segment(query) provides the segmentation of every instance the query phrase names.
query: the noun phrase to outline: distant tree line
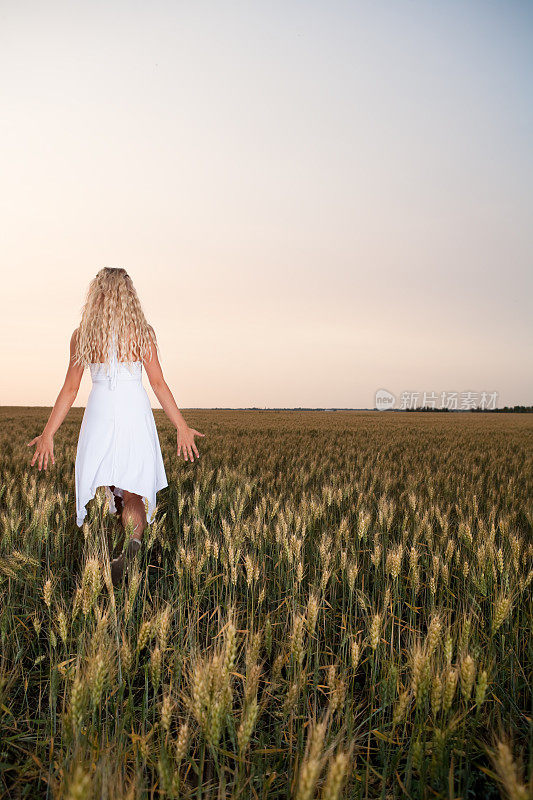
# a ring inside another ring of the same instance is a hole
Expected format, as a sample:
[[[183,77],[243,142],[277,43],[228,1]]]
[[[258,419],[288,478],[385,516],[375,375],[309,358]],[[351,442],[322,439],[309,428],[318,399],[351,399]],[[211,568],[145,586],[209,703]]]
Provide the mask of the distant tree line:
[[[511,407],[507,406],[502,408],[488,409],[479,407],[468,409],[435,408],[426,406],[402,409],[389,409],[394,411],[403,410],[410,412],[450,412],[452,411],[466,413],[464,412],[493,413],[533,413],[533,406],[516,405]]]
[[[440,413],[444,412],[448,413],[452,412],[459,413],[477,412],[486,413],[533,413],[533,406],[516,405],[511,407],[506,406],[502,408],[488,409],[478,408],[464,409],[436,408],[425,406],[410,408],[394,408],[386,409],[387,412],[429,412]],[[230,411],[237,410],[270,411],[327,411],[331,412],[340,411],[376,411],[376,408],[335,408],[301,407],[209,407],[201,410],[226,410]]]
[[[490,413],[533,413],[533,406],[516,405],[511,407],[507,406],[501,408],[489,409]],[[475,408],[470,411],[479,412],[484,410],[480,408]]]

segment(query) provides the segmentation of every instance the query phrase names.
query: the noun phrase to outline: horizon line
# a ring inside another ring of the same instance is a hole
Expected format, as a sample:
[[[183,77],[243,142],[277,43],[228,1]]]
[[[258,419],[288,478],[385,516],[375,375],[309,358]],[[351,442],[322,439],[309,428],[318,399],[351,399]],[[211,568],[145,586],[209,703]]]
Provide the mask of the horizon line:
[[[523,408],[533,410],[533,404],[514,404],[510,406],[497,407],[493,409],[472,408],[468,409],[451,409],[435,408],[418,406],[414,408],[397,408],[379,409],[375,407],[188,407],[182,406],[181,410],[185,411],[206,410],[226,410],[235,411],[239,410],[262,411],[373,411],[381,413],[411,413],[415,412],[432,413],[493,413],[507,409]],[[53,406],[41,405],[4,405],[0,404],[0,408],[6,409],[13,408],[24,408],[53,409]],[[151,407],[151,411],[160,411],[164,413],[164,409]],[[85,409],[86,406],[74,406],[70,408]]]

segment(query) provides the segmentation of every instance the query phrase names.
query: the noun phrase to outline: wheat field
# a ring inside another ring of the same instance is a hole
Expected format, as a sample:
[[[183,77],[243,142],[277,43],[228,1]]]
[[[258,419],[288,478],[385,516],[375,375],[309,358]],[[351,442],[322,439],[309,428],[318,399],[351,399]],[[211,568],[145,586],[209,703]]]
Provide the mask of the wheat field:
[[[111,585],[108,554],[123,547],[118,520],[108,513],[103,489],[99,488],[82,529],[75,525],[74,461],[83,408],[72,408],[54,440],[56,465],[40,472],[29,464],[33,451],[25,443],[41,432],[51,409],[3,407],[1,417],[0,556],[0,798],[204,798],[324,800],[339,798],[506,798],[526,800],[532,793],[532,450],[533,428],[531,415],[346,412],[183,411],[188,423],[207,435],[197,442],[201,456],[193,464],[175,456],[175,431],[161,411],[154,411],[170,486],[159,494],[156,518],[118,588]]]

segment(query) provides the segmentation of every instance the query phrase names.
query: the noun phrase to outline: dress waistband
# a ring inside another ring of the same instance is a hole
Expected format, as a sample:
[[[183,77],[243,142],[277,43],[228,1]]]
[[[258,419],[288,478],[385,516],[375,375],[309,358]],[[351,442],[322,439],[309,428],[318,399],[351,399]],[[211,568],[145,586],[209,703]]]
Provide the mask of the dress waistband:
[[[93,383],[109,383],[111,388],[115,388],[116,382],[129,381],[142,382],[142,379],[140,375],[119,375],[115,374],[111,376],[104,375],[98,376],[92,376]]]

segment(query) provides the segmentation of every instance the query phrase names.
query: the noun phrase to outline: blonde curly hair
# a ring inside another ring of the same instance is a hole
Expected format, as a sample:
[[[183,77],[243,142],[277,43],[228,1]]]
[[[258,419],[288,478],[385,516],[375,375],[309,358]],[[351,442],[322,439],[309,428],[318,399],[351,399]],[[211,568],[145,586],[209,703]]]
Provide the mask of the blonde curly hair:
[[[130,365],[135,361],[150,361],[153,343],[157,353],[158,347],[154,329],[147,322],[131,278],[124,268],[103,267],[89,284],[80,324],[77,331],[75,363],[85,367],[92,363],[108,363],[112,353],[111,349],[113,332],[116,332],[117,360],[125,362]]]

